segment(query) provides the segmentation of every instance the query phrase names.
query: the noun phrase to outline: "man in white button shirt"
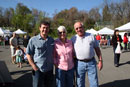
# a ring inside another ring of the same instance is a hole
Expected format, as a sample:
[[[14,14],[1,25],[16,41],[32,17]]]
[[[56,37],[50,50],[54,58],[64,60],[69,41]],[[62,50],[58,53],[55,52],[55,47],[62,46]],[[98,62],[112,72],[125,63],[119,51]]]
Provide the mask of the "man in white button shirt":
[[[15,57],[15,53],[17,45],[18,45],[16,35],[16,33],[13,33],[13,35],[10,39],[10,43],[11,53],[12,62],[14,65],[16,58]]]
[[[75,53],[77,59],[76,62],[76,73],[77,83],[77,87],[85,87],[85,75],[86,77],[85,73],[86,75],[86,71],[88,76],[90,87],[98,87],[98,78],[97,74],[96,61],[94,57],[95,55],[95,51],[97,55],[99,60],[98,66],[99,70],[101,70],[103,66],[102,59],[101,51],[100,51],[98,43],[94,36],[92,34],[88,33],[85,32],[84,27],[82,22],[76,22],[74,25],[75,32],[77,33],[76,35],[71,38],[73,39],[71,39],[74,45]]]

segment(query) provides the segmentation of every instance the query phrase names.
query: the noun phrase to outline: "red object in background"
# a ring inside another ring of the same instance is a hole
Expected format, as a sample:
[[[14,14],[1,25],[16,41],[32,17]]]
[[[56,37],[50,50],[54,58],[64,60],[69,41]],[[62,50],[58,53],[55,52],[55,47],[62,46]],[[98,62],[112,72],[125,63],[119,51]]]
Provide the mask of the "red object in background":
[[[123,42],[126,43],[128,43],[128,39],[127,36],[124,36]]]
[[[96,40],[101,40],[101,36],[99,35],[97,35],[96,38]]]

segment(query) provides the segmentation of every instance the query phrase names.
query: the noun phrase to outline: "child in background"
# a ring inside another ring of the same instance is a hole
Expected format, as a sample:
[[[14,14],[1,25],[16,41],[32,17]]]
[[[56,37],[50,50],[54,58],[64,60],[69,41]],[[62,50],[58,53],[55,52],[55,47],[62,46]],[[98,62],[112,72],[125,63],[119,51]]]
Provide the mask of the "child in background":
[[[23,53],[19,45],[16,49],[15,55],[16,57],[16,62],[18,65],[17,64],[18,67],[22,68],[22,57]]]

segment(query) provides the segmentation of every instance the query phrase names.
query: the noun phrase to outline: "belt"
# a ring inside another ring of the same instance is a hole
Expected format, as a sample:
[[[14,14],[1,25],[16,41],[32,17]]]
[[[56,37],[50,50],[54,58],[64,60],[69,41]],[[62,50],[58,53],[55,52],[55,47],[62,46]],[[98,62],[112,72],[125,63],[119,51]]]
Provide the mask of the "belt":
[[[76,59],[79,61],[85,62],[89,62],[93,60],[95,58],[93,57],[89,59],[82,59],[84,60]]]

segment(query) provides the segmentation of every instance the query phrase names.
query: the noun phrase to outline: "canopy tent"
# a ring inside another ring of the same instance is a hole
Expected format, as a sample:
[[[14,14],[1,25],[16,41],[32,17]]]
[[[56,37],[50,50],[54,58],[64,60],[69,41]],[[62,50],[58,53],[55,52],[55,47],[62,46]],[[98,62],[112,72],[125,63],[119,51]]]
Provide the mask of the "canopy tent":
[[[114,30],[110,29],[106,27],[103,28],[97,32],[100,34],[106,35],[110,35],[114,34]]]
[[[98,32],[96,30],[92,29],[88,30],[86,30],[86,32],[96,35]]]
[[[1,27],[0,29],[0,35],[4,35],[5,33],[3,29]]]
[[[7,34],[11,34],[13,33],[9,31],[11,30],[5,30],[3,31]]]
[[[25,32],[20,29],[19,29],[15,31],[14,32],[14,33],[19,34],[26,34],[28,32]]]
[[[119,32],[119,36],[120,34],[123,40],[124,38],[124,34],[128,32]]]
[[[8,36],[9,36],[13,33],[9,31],[11,30],[5,30],[1,28],[0,29],[0,35],[5,36],[3,37]]]
[[[128,23],[123,25],[115,29],[118,29],[120,31],[130,31],[130,22]]]

